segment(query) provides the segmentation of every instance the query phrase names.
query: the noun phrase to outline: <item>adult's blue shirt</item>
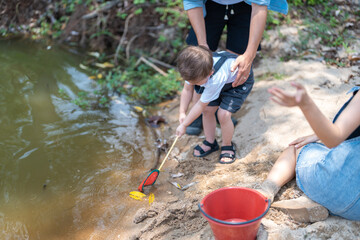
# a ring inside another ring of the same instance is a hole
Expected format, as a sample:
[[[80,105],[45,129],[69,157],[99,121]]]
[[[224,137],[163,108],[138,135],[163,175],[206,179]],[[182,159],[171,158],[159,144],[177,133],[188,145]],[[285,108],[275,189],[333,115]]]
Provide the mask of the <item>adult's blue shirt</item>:
[[[285,14],[289,13],[288,12],[288,5],[286,0],[244,0],[247,4],[251,5],[251,3],[254,3],[259,5],[263,5],[267,6],[268,9],[271,10]],[[206,15],[205,4],[206,0],[183,0],[184,9],[187,10],[198,7],[202,7],[204,12],[204,16]],[[229,1],[225,0],[218,0],[215,2],[222,4],[227,5]],[[236,2],[240,2],[242,1],[238,1]]]

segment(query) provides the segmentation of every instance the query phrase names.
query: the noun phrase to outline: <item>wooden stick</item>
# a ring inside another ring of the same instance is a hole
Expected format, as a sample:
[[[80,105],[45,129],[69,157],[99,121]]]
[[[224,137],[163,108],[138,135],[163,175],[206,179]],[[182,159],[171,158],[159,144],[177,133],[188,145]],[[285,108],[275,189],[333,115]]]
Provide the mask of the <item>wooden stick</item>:
[[[162,66],[170,69],[174,69],[176,67],[171,65],[156,59],[151,57],[148,57],[149,60]]]
[[[121,0],[113,0],[115,1],[108,2],[100,8],[95,10],[94,11],[83,16],[82,15],[82,19],[89,19],[97,16],[99,12],[101,12],[107,10],[111,8],[117,4],[121,2]]]
[[[164,164],[169,155],[173,148],[179,137],[180,136],[176,136],[176,138],[168,152],[159,168],[158,167],[159,172],[160,170]]]
[[[128,15],[125,21],[125,25],[123,34],[120,40],[115,53],[114,60],[115,65],[118,65],[118,60],[117,62],[119,52],[124,41],[125,41],[125,37],[127,33],[128,29],[129,22],[130,20],[134,15],[134,13],[130,13],[132,14]]]
[[[143,61],[143,62],[151,67],[164,76],[167,76],[168,74],[164,72],[164,71],[159,68],[154,64],[149,61],[143,57],[140,57],[141,61]]]

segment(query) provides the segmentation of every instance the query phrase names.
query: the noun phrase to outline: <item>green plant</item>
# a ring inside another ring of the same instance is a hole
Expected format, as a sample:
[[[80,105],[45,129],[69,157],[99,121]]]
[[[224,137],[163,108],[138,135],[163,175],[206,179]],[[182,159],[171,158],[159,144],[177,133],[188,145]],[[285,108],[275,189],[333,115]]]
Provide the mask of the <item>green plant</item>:
[[[299,6],[310,5],[312,6],[320,4],[324,4],[328,1],[322,0],[288,0],[288,3],[292,5]]]
[[[72,103],[76,104],[77,105],[83,109],[86,109],[90,107],[90,106],[89,102],[87,98],[88,98],[88,93],[83,91],[80,91],[78,94],[78,98],[77,98],[73,100],[72,99]]]
[[[349,43],[348,42],[344,42],[343,41],[342,46],[345,50],[346,53],[349,54],[356,52],[355,51],[349,47]]]
[[[339,67],[345,67],[346,65],[345,63],[340,61],[336,59],[325,59],[326,63],[331,65],[335,65]]]
[[[286,77],[286,75],[281,73],[266,72],[266,73],[261,75],[257,77],[256,81],[260,81],[267,80],[271,79],[282,80]]]

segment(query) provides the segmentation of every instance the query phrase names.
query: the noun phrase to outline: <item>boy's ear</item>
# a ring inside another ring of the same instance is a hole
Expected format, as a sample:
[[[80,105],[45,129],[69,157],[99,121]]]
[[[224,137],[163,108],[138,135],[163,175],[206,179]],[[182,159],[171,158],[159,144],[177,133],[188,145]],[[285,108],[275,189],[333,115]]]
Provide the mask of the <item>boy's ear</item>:
[[[209,75],[209,77],[214,73],[214,69],[213,68]]]

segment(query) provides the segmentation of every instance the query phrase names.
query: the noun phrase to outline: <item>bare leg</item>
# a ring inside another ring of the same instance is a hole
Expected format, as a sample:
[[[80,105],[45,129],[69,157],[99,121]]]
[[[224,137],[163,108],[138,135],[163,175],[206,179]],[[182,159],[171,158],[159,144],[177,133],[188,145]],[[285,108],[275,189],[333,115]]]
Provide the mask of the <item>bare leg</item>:
[[[210,106],[206,107],[204,112],[203,113],[203,123],[204,133],[207,141],[211,143],[213,143],[215,139],[216,122],[215,113],[218,108],[217,106]]]
[[[273,202],[274,197],[280,189],[281,187],[294,178],[295,174],[296,158],[296,150],[294,146],[288,146],[282,153],[276,161],[274,165],[270,171],[265,181],[261,185],[258,191],[268,198]]]
[[[203,112],[203,127],[206,140],[210,143],[214,143],[215,139],[215,135],[216,123],[215,113],[218,108],[217,106],[207,106]],[[210,148],[210,147],[203,144],[200,145],[200,146],[205,152],[211,149]],[[199,151],[195,150],[194,149],[194,154],[195,156],[200,155]]]
[[[275,163],[268,175],[267,179],[263,182],[259,191],[272,200],[282,186],[291,180],[295,177],[295,172],[296,160],[299,150],[297,151],[294,146],[289,146],[280,156]],[[282,210],[292,217],[295,220],[299,222],[314,222],[323,220],[328,217],[328,210],[324,207],[308,198],[308,197],[304,195],[300,197],[300,198],[276,202],[271,206]]]
[[[296,155],[296,150],[294,146],[288,146],[282,153],[279,157],[270,171],[268,175],[266,180],[270,181],[274,183],[278,186],[281,187],[291,180],[295,177]]]
[[[227,111],[223,109],[219,108],[218,113],[218,118],[220,123],[222,135],[222,146],[231,146],[232,144],[231,142],[233,137],[234,131],[234,125],[231,119],[231,112]],[[222,157],[221,162],[229,162],[233,160],[229,158],[228,158],[223,158]],[[223,151],[220,153],[225,153],[234,154],[234,152],[230,151]]]

